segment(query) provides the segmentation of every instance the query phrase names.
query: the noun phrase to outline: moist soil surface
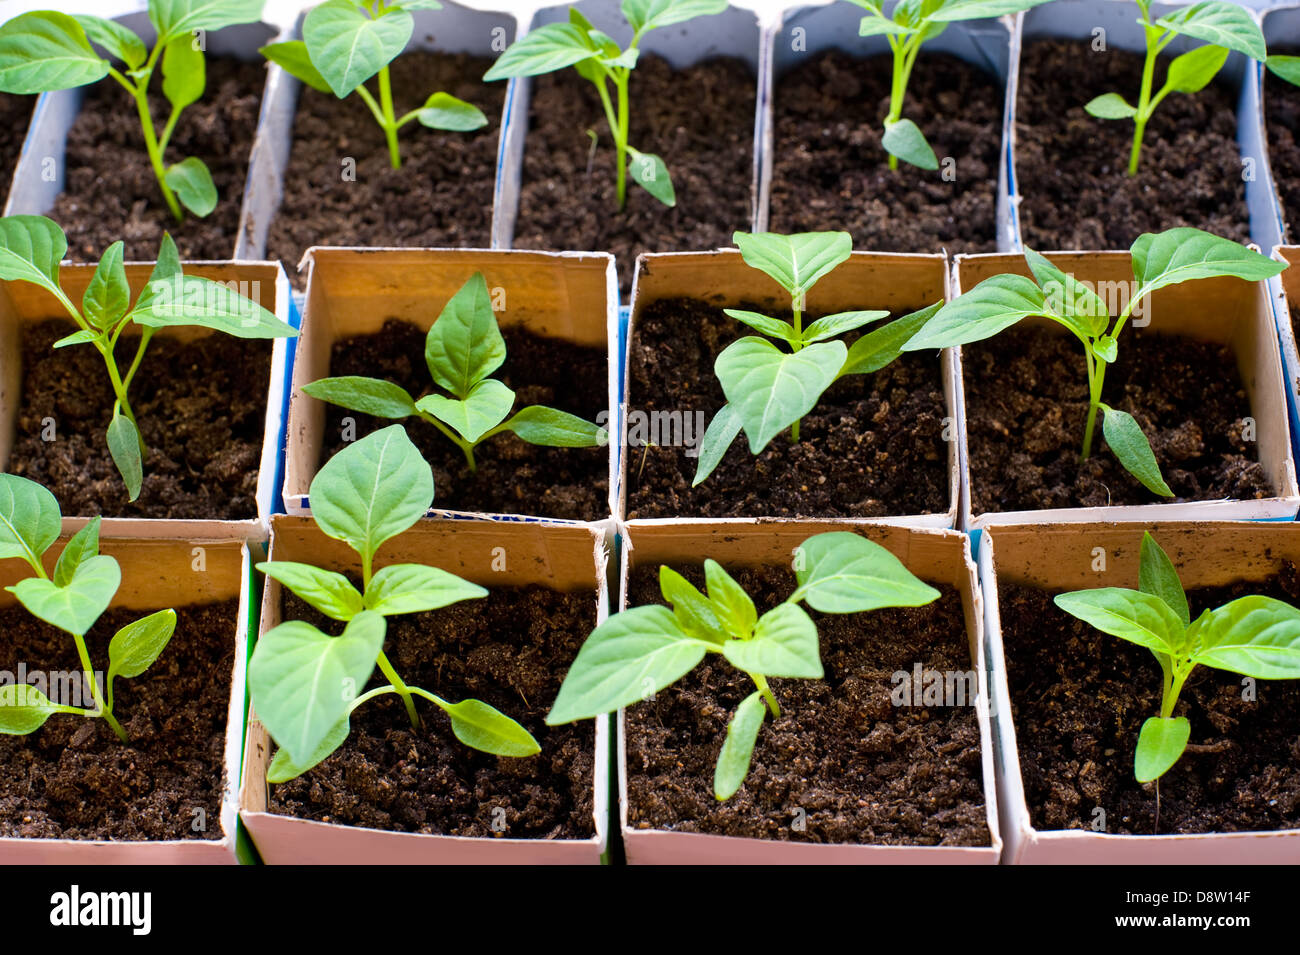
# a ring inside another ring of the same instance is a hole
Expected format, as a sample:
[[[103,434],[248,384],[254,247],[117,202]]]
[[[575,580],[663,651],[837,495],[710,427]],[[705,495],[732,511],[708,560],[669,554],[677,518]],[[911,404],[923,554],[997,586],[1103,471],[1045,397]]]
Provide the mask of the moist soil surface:
[[[882,609],[869,614],[825,615],[810,610],[819,632],[825,680],[774,679],[769,682],[783,712],[780,720],[764,719],[747,779],[735,796],[720,804],[713,795],[714,768],[732,713],[755,688],[747,676],[713,654],[677,683],[626,711],[629,826],[791,841],[893,845],[989,846],[982,779],[979,729],[974,706],[894,706],[895,671],[910,673],[917,662],[926,670],[965,672],[971,670],[961,600],[954,588],[944,586],[940,600],[926,607]],[[796,585],[786,570],[757,569],[734,574],[762,613],[786,598]],[[633,571],[630,583],[632,606],[660,602],[657,567],[642,567]],[[699,587],[704,574],[694,565],[676,568]],[[804,810],[804,831],[793,828],[798,808]]]
[[[13,176],[36,102],[37,96],[0,93],[0,203],[7,197]]]
[[[999,591],[1004,648],[1024,786],[1032,823],[1039,830],[1092,828],[1095,807],[1104,808],[1107,832],[1148,835],[1157,832],[1155,784],[1138,784],[1133,776],[1133,756],[1142,722],[1160,711],[1161,668],[1148,650],[1102,633],[1058,609],[1046,591],[1003,585]],[[1255,701],[1244,700],[1241,676],[1202,666],[1195,669],[1182,690],[1174,714],[1190,719],[1192,747],[1160,781],[1159,834],[1272,830],[1300,827],[1300,740],[1296,729],[1300,706],[1300,681],[1257,681]],[[1245,595],[1260,594],[1295,603],[1300,602],[1300,576],[1289,563],[1284,572],[1266,582],[1191,590],[1188,595],[1192,616]]]
[[[1005,89],[996,77],[947,54],[922,54],[910,81],[903,116],[919,124],[941,165],[932,172],[901,162],[894,172],[880,141],[889,107],[893,55],[857,58],[836,49],[817,54],[779,79],[774,94],[774,156],[770,205],[771,229],[785,233],[832,230],[850,231],[857,249],[904,252],[979,252],[996,250],[996,197]],[[954,160],[944,179],[946,159]]]
[[[495,588],[487,598],[463,602],[433,612],[389,618],[385,652],[402,679],[453,702],[476,697],[521,723],[542,746],[539,755],[520,759],[499,757],[468,748],[453,736],[448,719],[432,703],[416,698],[422,725],[413,730],[400,699],[392,694],[370,700],[353,713],[351,735],[335,753],[300,778],[271,787],[271,811],[331,823],[405,832],[462,836],[543,839],[584,839],[593,835],[594,721],[550,727],[543,722],[565,674],[595,622],[594,593],[565,594],[533,586]],[[285,619],[305,619],[329,633],[340,633],[342,625],[327,619],[286,590],[282,603]],[[377,669],[367,688],[388,684]]]
[[[70,260],[97,262],[108,246],[119,239],[125,241],[125,261],[155,261],[164,231],[171,234],[183,259],[230,259],[234,252],[250,153],[256,129],[265,79],[264,63],[209,56],[204,97],[183,111],[165,155],[167,165],[195,155],[208,166],[218,193],[218,206],[204,219],[187,213],[183,222],[177,222],[166,205],[145,149],[143,134],[132,98],[115,82],[107,79],[89,87],[82,107],[68,135],[65,188],[48,215],[66,230]],[[171,108],[161,93],[161,80],[154,79],[150,102],[156,130],[161,134]]]
[[[655,55],[641,55],[630,83],[630,146],[663,157],[673,184],[677,204],[669,209],[628,178],[625,209],[617,208],[615,150],[596,87],[568,69],[534,78],[513,248],[523,249],[605,251],[616,255],[622,293],[630,291],[636,256],[641,253],[706,250],[732,246],[732,232],[750,230],[756,79],[746,63],[733,58],[717,58],[677,71]],[[589,130],[597,136],[594,150]]]
[[[407,433],[434,470],[436,508],[489,513],[508,513],[576,520],[598,520],[608,515],[608,447],[578,448],[551,448],[528,444],[508,432],[487,440],[474,450],[478,473],[471,472],[463,453],[432,425],[417,418],[406,419]],[[532,403],[553,407],[592,421],[609,405],[605,351],[531,334],[519,328],[501,328],[507,347],[507,361],[492,375],[517,392],[515,412]],[[380,332],[341,340],[333,345],[330,376],[367,376],[392,381],[417,399],[436,389],[423,358],[426,332],[409,322],[389,318]],[[356,439],[394,422],[327,405],[323,462],[345,447],[343,418],[354,418]]]
[[[1016,126],[1016,165],[1020,220],[1025,245],[1038,250],[1085,249],[1127,249],[1140,234],[1188,225],[1241,242],[1249,241],[1249,225],[1235,111],[1236,96],[1222,80],[1193,95],[1171,94],[1160,104],[1146,127],[1138,175],[1127,176],[1134,129],[1133,122],[1098,119],[1085,113],[1084,105],[1098,95],[1116,92],[1134,104],[1141,85],[1143,56],[1113,48],[1094,53],[1090,40],[1027,41],[1021,59]],[[1156,75],[1162,83],[1170,58],[1161,56]]]
[[[342,100],[303,86],[294,120],[291,153],[285,176],[283,199],[268,232],[267,257],[281,259],[298,289],[305,287],[306,273],[296,271],[303,254],[311,246],[489,247],[497,151],[506,84],[484,84],[481,79],[493,60],[464,54],[412,52],[400,56],[390,67],[396,114],[420,107],[432,92],[445,91],[480,108],[489,123],[471,132],[437,131],[412,121],[398,133],[402,168],[392,169],[384,134],[363,102],[355,95]]]
[[[1133,328],[1121,341],[1118,361],[1108,368],[1101,400],[1134,416],[1147,437],[1174,498],[1163,498],[1149,491],[1124,470],[1105,443],[1099,411],[1092,454],[1086,462],[1079,461],[1088,407],[1088,383],[1080,346],[1074,337],[1023,326],[1008,329],[989,341],[962,346],[973,513],[1155,503],[1170,501],[1266,498],[1275,493],[1260,463],[1258,444],[1242,437],[1251,406],[1230,348]]]
[[[6,770],[0,777],[0,837],[159,841],[221,838],[220,811],[225,773],[224,761],[238,600],[176,608],[178,619],[173,639],[144,675],[114,681],[114,712],[131,739],[124,745],[104,720],[57,714],[30,736],[0,736],[0,758]],[[30,616],[21,606],[0,609],[0,631],[6,635],[2,667],[16,678],[20,662],[28,671],[82,673],[72,637]],[[147,615],[148,611],[109,609],[89,632],[86,640],[93,665],[107,668],[109,641],[118,628]],[[83,698],[61,695],[56,701],[93,708],[88,687]],[[50,681],[45,687],[72,689],[71,684]],[[201,819],[207,828],[194,828]]]
[[[240,339],[217,333],[186,343],[155,335],[129,391],[134,411],[147,447],[142,492],[136,502],[128,502],[126,488],[109,454],[105,436],[113,411],[113,394],[100,353],[86,345],[53,350],[52,343],[76,329],[70,321],[52,320],[22,327],[23,386],[9,471],[42,483],[54,493],[65,516],[102,515],[157,518],[241,520],[257,517],[256,494],[263,444],[271,354],[270,342]],[[116,349],[119,363],[125,370],[137,350],[138,336],[123,335]],[[52,418],[55,440],[42,440]]]
[[[1286,227],[1285,241],[1294,242],[1296,231],[1295,222],[1300,213],[1300,89],[1267,72],[1264,81],[1264,93],[1269,159],[1276,187],[1281,199]],[[1283,50],[1270,50],[1270,54],[1297,55],[1300,50],[1290,48]]]
[[[942,437],[946,410],[939,362],[933,354],[906,354],[876,374],[848,376],[831,387],[801,424],[800,444],[791,445],[788,432],[778,436],[755,458],[743,434],[738,437],[708,480],[692,489],[698,459],[687,455],[703,436],[705,428],[726,401],[713,369],[717,354],[749,331],[719,308],[698,300],[676,299],[653,302],[639,314],[629,352],[631,375],[629,406],[646,424],[640,437],[629,427],[627,518],[692,517],[867,517],[944,512],[949,506],[948,449]],[[678,428],[652,430],[655,412],[677,412]],[[743,306],[767,314],[776,314],[757,305]],[[682,443],[689,424],[691,442]]]

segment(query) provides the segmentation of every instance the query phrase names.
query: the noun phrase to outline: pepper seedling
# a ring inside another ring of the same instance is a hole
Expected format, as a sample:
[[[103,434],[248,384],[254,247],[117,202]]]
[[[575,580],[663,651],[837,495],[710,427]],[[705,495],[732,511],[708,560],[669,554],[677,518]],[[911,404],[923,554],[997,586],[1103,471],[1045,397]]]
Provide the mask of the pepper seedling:
[[[750,678],[757,689],[742,701],[731,718],[715,770],[714,795],[721,802],[739,790],[748,773],[753,749],[767,712],[779,720],[782,711],[767,678],[823,679],[817,626],[800,602],[822,613],[858,613],[888,607],[918,607],[938,599],[940,593],[914,576],[885,548],[850,532],[831,532],[808,537],[795,552],[796,589],[781,604],[759,616],[752,598],[720,565],[711,559],[704,562],[707,596],[669,566],[659,567],[660,592],[673,609],[657,604],[631,608],[609,617],[588,636],[565,678],[546,721],[549,726],[568,723],[611,712],[648,698],[686,675],[710,653],[717,653]]]
[[[531,444],[555,447],[591,447],[607,443],[607,430],[568,413],[540,405],[526,406],[507,419],[515,401],[515,392],[500,381],[488,377],[505,362],[506,350],[484,276],[476,272],[448,302],[426,335],[425,361],[434,383],[452,395],[432,393],[416,399],[398,384],[362,376],[324,377],[303,387],[307,395],[353,411],[396,420],[416,416],[434,426],[462,450],[471,473],[477,470],[474,449],[484,441],[508,431]]]
[[[143,480],[143,460],[146,449],[127,395],[156,328],[196,325],[242,338],[292,337],[298,332],[255,302],[219,282],[184,274],[174,241],[165,233],[154,269],[134,305],[123,259],[123,241],[114,242],[103,254],[77,308],[60,285],[59,267],[68,246],[61,227],[47,217],[22,215],[0,218],[0,280],[22,281],[37,285],[51,293],[80,329],[54,343],[55,348],[89,343],[101,354],[114,395],[113,414],[107,428],[107,445],[132,501],[139,497]],[[114,352],[122,333],[133,324],[143,329],[134,357],[124,375]]]
[[[384,133],[392,169],[402,167],[397,132],[413,120],[430,129],[467,132],[486,126],[488,118],[476,107],[443,91],[433,92],[422,106],[399,117],[395,113],[389,65],[403,52],[415,29],[411,10],[439,10],[443,5],[435,0],[327,0],[309,10],[302,24],[303,39],[270,44],[259,50],[267,58],[315,90],[343,99],[355,92],[361,98]],[[365,84],[377,75],[378,101]]]
[[[616,146],[616,190],[618,209],[623,209],[626,202],[626,181],[629,168],[633,181],[657,200],[670,207],[676,204],[675,191],[666,165],[659,155],[639,151],[629,144],[629,83],[640,52],[639,45],[648,31],[692,20],[698,16],[720,14],[727,9],[727,0],[622,0],[621,9],[634,34],[625,50],[607,34],[599,30],[575,7],[569,7],[569,22],[546,24],[524,35],[504,51],[484,77],[486,82],[549,73],[570,66],[596,87]],[[610,94],[611,83],[618,103]]]
[[[1008,273],[988,278],[943,307],[903,348],[907,351],[958,346],[989,338],[1024,319],[1035,315],[1052,320],[1073,334],[1083,346],[1089,389],[1089,405],[1080,460],[1090,458],[1097,414],[1103,412],[1103,436],[1122,466],[1149,490],[1161,496],[1172,497],[1145,434],[1132,416],[1101,401],[1106,368],[1117,360],[1120,335],[1137,305],[1158,289],[1197,279],[1233,276],[1250,282],[1266,279],[1283,271],[1286,266],[1234,242],[1194,228],[1184,227],[1140,235],[1130,249],[1135,288],[1112,325],[1108,307],[1091,287],[1056,267],[1040,254],[1026,248],[1024,256],[1033,278]]]
[[[502,756],[525,757],[540,752],[538,743],[522,726],[486,703],[470,698],[453,704],[426,690],[404,683],[384,652],[387,617],[435,610],[463,600],[486,597],[486,589],[438,568],[412,563],[392,564],[375,571],[372,565],[378,548],[422,519],[434,499],[433,473],[400,426],[392,425],[361,439],[331,458],[311,482],[312,518],[326,536],[343,541],[360,556],[362,585],[359,591],[345,575],[303,563],[284,561],[261,562],[256,566],[326,616],[346,624],[340,636],[329,636],[305,621],[285,621],[261,636],[249,664],[249,686],[257,716],[280,748],[268,768],[268,782],[287,782],[312,768],[336,750],[350,734],[350,715],[366,701],[392,693],[401,698],[413,728],[421,725],[414,698],[428,699],[448,715],[455,736],[469,747]],[[376,665],[389,682],[362,693]]]
[[[114,715],[114,679],[140,676],[164,650],[174,633],[177,615],[173,609],[161,610],[123,626],[109,643],[109,667],[102,687],[92,666],[84,636],[107,609],[121,583],[121,567],[113,557],[99,553],[100,517],[95,517],[67,541],[51,574],[47,573],[41,559],[60,536],[61,512],[55,496],[40,484],[18,476],[0,473],[0,560],[19,557],[29,565],[34,575],[6,588],[31,615],[72,635],[82,669],[83,685],[89,688],[95,706],[87,708],[51,701],[38,687],[21,682],[0,686],[0,734],[26,735],[36,731],[54,714],[70,714],[105,721],[124,744],[130,737]]]
[[[1180,8],[1153,21],[1150,14],[1151,0],[1136,0],[1145,37],[1146,51],[1142,78],[1137,105],[1132,107],[1119,93],[1107,93],[1094,98],[1085,105],[1085,110],[1094,117],[1110,120],[1133,119],[1135,126],[1128,168],[1129,177],[1137,174],[1145,128],[1155,110],[1168,94],[1175,92],[1193,94],[1203,90],[1218,73],[1233,49],[1260,62],[1266,59],[1265,40],[1251,13],[1239,5],[1223,0],[1211,0]],[[1180,35],[1205,41],[1206,45],[1197,47],[1174,58],[1168,65],[1164,86],[1153,95],[1155,66],[1159,54]]]
[[[806,295],[820,279],[850,257],[853,243],[847,232],[789,234],[735,232],[733,238],[746,264],[767,274],[790,295],[791,322],[746,310],[724,308],[724,313],[763,334],[739,339],[721,352],[715,362],[715,372],[727,401],[710,423],[701,442],[693,486],[698,486],[711,474],[743,428],[752,453],[758,455],[778,433],[790,427],[791,442],[799,441],[799,423],[834,382],[844,376],[877,372],[900,356],[903,344],[935,315],[941,302],[909,314],[862,336],[849,347],[836,337],[890,315],[884,310],[854,310],[827,315],[803,327]]]
[[[1202,665],[1257,679],[1300,679],[1300,610],[1285,602],[1265,596],[1247,596],[1230,601],[1191,620],[1188,601],[1173,563],[1149,533],[1144,532],[1140,553],[1139,589],[1101,588],[1059,594],[1053,599],[1059,608],[1101,631],[1151,650],[1163,673],[1160,714],[1145,720],[1140,730],[1134,758],[1135,779],[1143,784],[1157,779],[1175,765],[1187,747],[1191,728],[1187,717],[1173,715],[1182,688],[1196,666]]]
[[[897,169],[899,159],[926,170],[936,170],[939,164],[932,148],[915,122],[902,116],[907,86],[918,55],[923,44],[941,34],[953,22],[994,17],[1021,12],[1048,0],[899,0],[888,17],[883,12],[884,0],[850,0],[867,11],[860,24],[859,32],[862,37],[885,35],[892,52],[892,75],[889,110],[885,119],[881,145],[889,154],[889,168]]]
[[[265,0],[149,0],[148,14],[157,36],[151,51],[139,36],[116,21],[89,15],[70,15],[56,11],[38,11],[18,15],[0,27],[0,91],[12,93],[41,93],[83,86],[110,76],[130,94],[136,107],[150,163],[168,208],[178,221],[183,219],[182,206],[198,217],[206,217],[216,206],[218,195],[210,173],[201,158],[191,156],[167,166],[165,152],[184,109],[203,97],[206,81],[204,33],[235,25],[259,22]],[[147,94],[153,75],[159,68],[162,75],[162,92],[172,107],[161,133],[157,133]],[[92,43],[106,51],[109,58],[99,56]]]

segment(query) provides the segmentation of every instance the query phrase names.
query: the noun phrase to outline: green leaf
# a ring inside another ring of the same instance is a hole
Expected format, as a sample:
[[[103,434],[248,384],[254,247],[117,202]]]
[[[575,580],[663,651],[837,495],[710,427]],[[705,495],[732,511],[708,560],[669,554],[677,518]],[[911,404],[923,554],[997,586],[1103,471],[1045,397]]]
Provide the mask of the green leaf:
[[[166,647],[173,635],[178,617],[173,609],[164,609],[139,619],[119,629],[110,642],[109,651],[110,664],[107,676],[109,683],[116,677],[131,678],[139,676],[153,663]]]
[[[862,336],[850,346],[844,364],[840,370],[838,377],[854,374],[871,374],[887,366],[901,355],[905,346],[937,313],[944,304],[941,300],[930,306],[901,317]]]
[[[282,747],[278,749],[267,770],[266,778],[269,783],[281,783],[289,781],[312,769],[338,749],[350,734],[350,717],[346,716],[334,725],[308,759],[300,763],[295,763],[290,757],[287,749]]]
[[[349,622],[340,637],[332,637],[303,621],[286,621],[260,637],[248,666],[249,688],[256,713],[277,744],[288,750],[289,758],[297,765],[307,764],[350,711],[350,705],[368,680],[383,646],[386,629],[385,617],[364,610]]]
[[[1146,437],[1134,418],[1127,413],[1103,405],[1103,433],[1109,447],[1119,461],[1137,480],[1154,493],[1171,498],[1174,494],[1163,479],[1157,462]]]
[[[384,380],[357,376],[344,376],[320,379],[303,386],[302,391],[309,396],[344,408],[379,417],[394,419],[402,419],[417,413],[416,403],[406,390],[398,385]]]
[[[386,616],[431,611],[465,600],[483,598],[489,594],[486,589],[439,568],[416,564],[393,564],[380,569],[372,578],[365,595],[365,607]]]
[[[663,598],[673,606],[673,611],[682,632],[713,644],[721,644],[732,635],[720,619],[718,610],[710,600],[680,574],[665,565],[661,565],[659,575],[660,587]]]
[[[0,218],[0,280],[26,281],[43,287],[57,295],[61,294],[59,283],[59,265],[67,251],[67,243],[62,229],[51,220],[43,216],[20,215]]]
[[[675,190],[667,166],[658,154],[640,152],[628,147],[628,151],[631,157],[629,161],[629,177],[632,182],[642,188],[665,206],[672,207],[676,205]]]
[[[716,413],[705,432],[700,444],[697,461],[697,467],[692,486],[697,486],[709,477],[723,458],[742,428],[741,420],[727,403]]]
[[[1089,115],[1106,120],[1119,120],[1132,118],[1136,115],[1137,109],[1129,104],[1117,93],[1107,93],[1098,96],[1089,101],[1084,108]]]
[[[323,93],[332,93],[331,88],[312,62],[306,45],[302,40],[295,40],[269,44],[258,49],[263,56],[311,88]]]
[[[101,517],[95,516],[70,539],[61,553],[56,565],[52,579],[56,586],[64,587],[72,581],[78,568],[82,563],[98,554]]]
[[[393,7],[399,7],[406,10],[440,10],[444,6],[437,0],[388,0],[388,6]]]
[[[1285,81],[1294,85],[1300,85],[1300,56],[1288,55],[1270,55],[1265,62],[1269,71]]]
[[[1094,291],[1070,275],[1064,272],[1039,253],[1026,248],[1024,254],[1033,275],[1044,293],[1047,310],[1066,324],[1082,339],[1093,339],[1105,332],[1109,324],[1109,312],[1107,306]]]
[[[769,338],[775,338],[793,344],[800,341],[800,337],[794,330],[793,326],[788,322],[750,311],[735,309],[723,309],[724,314],[756,330]]]
[[[27,735],[40,728],[58,709],[38,688],[26,683],[0,684],[0,734],[13,735]]]
[[[198,217],[204,217],[211,213],[216,206],[218,199],[216,188],[209,171],[204,163],[196,157],[189,157],[168,167],[164,177],[166,185],[173,190],[181,204]]]
[[[936,22],[949,22],[998,17],[1024,11],[1049,1],[1047,0],[949,0],[941,5],[929,17]]]
[[[66,14],[53,11],[39,11],[18,15],[0,26],[0,91],[16,94],[32,94],[71,88],[95,82],[108,74],[111,64],[95,53],[81,24]]]
[[[33,565],[58,538],[61,530],[61,514],[57,500],[51,492],[36,482],[12,474],[0,473],[0,559],[20,558]]]
[[[83,636],[104,612],[118,589],[121,579],[120,568],[116,560],[108,556],[100,555],[88,558],[81,562],[66,585],[60,586],[50,580],[34,577],[25,579],[6,589],[13,593],[28,611],[40,619],[71,634]]]
[[[727,0],[622,0],[621,9],[635,33],[644,33],[650,30],[687,21],[699,16],[724,13],[727,8]]]
[[[1144,531],[1140,549],[1140,591],[1160,598],[1178,617],[1186,628],[1191,622],[1190,611],[1187,599],[1176,570],[1170,558],[1149,533]]]
[[[715,372],[733,411],[741,420],[753,454],[759,454],[775,436],[809,413],[836,377],[847,355],[847,347],[840,341],[813,344],[795,353],[784,353],[764,339],[748,335],[727,347],[715,361]]]
[[[727,572],[721,565],[711,559],[705,559],[704,566],[708,598],[713,607],[724,630],[732,636],[743,639],[751,634],[758,618],[754,603],[745,590]]]
[[[1194,648],[1192,658],[1197,663],[1260,679],[1300,679],[1300,611],[1285,602],[1264,596],[1246,596],[1232,601],[1201,616],[1187,634]]]
[[[527,757],[540,753],[540,746],[526,729],[491,706],[476,699],[467,699],[455,704],[439,701],[438,705],[450,717],[454,734],[464,744],[480,751],[508,757]]]
[[[137,427],[129,418],[116,411],[106,431],[107,443],[111,457],[128,491],[129,501],[135,501],[141,493],[143,478],[143,465],[141,447],[141,441]]]
[[[728,731],[715,768],[714,789],[715,798],[719,801],[727,800],[738,791],[749,771],[754,746],[766,714],[766,705],[760,692],[755,691],[741,702],[728,725]]]
[[[206,82],[205,60],[203,50],[196,48],[193,36],[185,35],[176,38],[167,43],[162,56],[163,93],[175,110],[181,110],[199,100],[203,94]]]
[[[484,80],[489,82],[508,78],[539,75],[555,71],[593,57],[594,52],[588,43],[585,31],[571,23],[551,23],[532,30],[514,42],[496,61],[484,76]]]
[[[1152,716],[1142,724],[1135,753],[1135,777],[1139,783],[1150,782],[1160,777],[1174,765],[1184,752],[1190,736],[1190,724],[1186,717],[1161,718]]]
[[[79,344],[91,343],[99,338],[99,334],[91,330],[82,329],[60,339],[53,343],[52,348],[56,349]]]
[[[150,327],[193,326],[205,327],[241,338],[256,339],[297,336],[297,331],[257,303],[224,284],[196,276],[187,276],[178,272],[166,277],[151,278],[147,289],[140,297],[130,315],[131,320],[141,325]]]
[[[746,264],[770,276],[795,299],[801,299],[820,279],[849,258],[852,253],[852,239],[848,232],[826,232],[785,235],[774,233],[753,233],[735,232],[732,237]]]
[[[906,35],[916,32],[910,28],[883,17],[875,16],[866,16],[861,19],[859,26],[859,36],[866,37],[881,35]]]
[[[1095,340],[1092,344],[1093,354],[1102,361],[1109,364],[1115,362],[1118,357],[1118,342],[1113,336],[1103,335]]]
[[[113,20],[87,15],[74,15],[73,17],[82,27],[90,41],[102,47],[111,55],[122,61],[130,71],[144,66],[148,53],[142,41],[133,31]]]
[[[890,315],[887,310],[858,310],[833,314],[817,320],[803,330],[802,341],[807,344],[835,337]]]
[[[1054,602],[1062,610],[1103,632],[1157,652],[1172,656],[1176,653],[1184,632],[1184,627],[1176,612],[1158,596],[1123,588],[1098,588],[1056,595]]]
[[[504,429],[510,430],[522,440],[535,445],[554,447],[588,447],[605,445],[608,441],[608,433],[605,428],[568,413],[535,404],[522,409],[500,426]]]
[[[1145,233],[1136,240],[1131,249],[1134,274],[1141,288],[1133,301],[1157,289],[1191,280],[1220,276],[1230,276],[1252,281],[1267,279],[1282,272],[1286,266],[1230,240],[1191,227],[1179,227],[1157,234]]]
[[[825,675],[819,653],[819,643],[816,627],[808,613],[795,603],[783,603],[759,617],[750,640],[728,640],[723,644],[722,653],[733,665],[745,671],[771,677],[820,679]]]
[[[1236,4],[1222,0],[1210,0],[1180,8],[1156,20],[1157,26],[1240,52],[1262,62],[1267,56],[1264,37],[1251,12]]]
[[[881,142],[882,147],[890,154],[917,167],[927,170],[938,170],[938,160],[920,128],[911,119],[900,119],[886,126]]]
[[[435,494],[432,470],[409,439],[401,425],[391,425],[350,444],[327,462],[311,482],[309,494],[313,518],[322,532],[351,546],[367,562],[384,542],[415,524],[431,506]]]
[[[475,384],[463,401],[434,394],[423,397],[417,403],[418,410],[431,415],[452,428],[468,441],[475,445],[487,432],[498,426],[509,413],[515,402],[515,393],[500,381],[493,379],[485,379]]]
[[[1192,50],[1177,57],[1169,64],[1166,84],[1175,91],[1186,93],[1195,93],[1207,86],[1224,64],[1230,52],[1225,46],[1207,45]]]
[[[160,40],[164,42],[176,36],[192,34],[196,30],[215,31],[228,26],[258,22],[261,18],[265,0],[149,0],[148,7],[149,16],[158,31]]]
[[[489,120],[478,107],[444,92],[434,92],[417,113],[417,120],[424,126],[433,129],[455,131],[470,131],[486,126]]]
[[[261,572],[282,584],[314,608],[334,620],[346,621],[351,619],[367,607],[361,594],[343,574],[319,568],[309,564],[287,561],[260,562],[255,566]]]
[[[660,604],[632,608],[612,616],[594,630],[584,643],[566,676],[546,721],[548,725],[559,725],[611,712],[639,701],[671,684],[695,667],[703,658],[711,644],[683,633],[672,611]]]
[[[1030,279],[1020,275],[1004,274],[991,277],[942,307],[932,319],[903,346],[903,351],[944,348],[971,343],[989,338],[1027,317],[1046,314],[1047,303],[1044,291]]]
[[[110,329],[116,325],[125,314],[130,305],[131,292],[123,262],[123,241],[116,241],[108,248],[101,258],[83,296],[82,303],[82,314],[91,326],[100,330]]]
[[[327,0],[309,10],[303,24],[303,37],[313,62],[332,91],[340,99],[346,97],[402,53],[411,37],[414,24],[410,14],[398,9],[373,18],[348,0]]]
[[[867,611],[885,607],[923,606],[939,598],[939,592],[913,575],[895,556],[882,546],[850,532],[830,532],[809,537],[799,546],[795,570],[799,588],[789,601],[803,599],[813,609],[827,613],[847,613]]]
[[[174,240],[168,232],[164,232],[163,237],[160,243],[154,267],[150,274],[149,285],[141,296],[142,301],[148,295],[154,294],[153,288],[155,283],[163,283],[178,276],[182,275],[182,268],[177,247]]]
[[[485,279],[481,272],[475,272],[445,305],[426,336],[425,358],[432,378],[439,385],[459,398],[465,398],[474,386],[502,365],[506,356],[506,346],[500,332]]]

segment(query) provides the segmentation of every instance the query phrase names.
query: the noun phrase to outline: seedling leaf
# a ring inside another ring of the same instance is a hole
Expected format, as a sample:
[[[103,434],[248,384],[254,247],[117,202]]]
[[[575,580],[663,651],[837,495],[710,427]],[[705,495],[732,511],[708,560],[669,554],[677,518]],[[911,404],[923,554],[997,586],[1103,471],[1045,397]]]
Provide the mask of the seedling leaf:
[[[752,752],[766,713],[766,706],[761,693],[756,690],[741,702],[728,725],[728,731],[715,768],[714,791],[715,798],[719,801],[727,800],[738,791],[747,776],[752,758]]]
[[[1164,480],[1147,438],[1134,418],[1127,413],[1103,405],[1103,433],[1109,447],[1123,466],[1143,485],[1154,493],[1171,498],[1173,493]]]

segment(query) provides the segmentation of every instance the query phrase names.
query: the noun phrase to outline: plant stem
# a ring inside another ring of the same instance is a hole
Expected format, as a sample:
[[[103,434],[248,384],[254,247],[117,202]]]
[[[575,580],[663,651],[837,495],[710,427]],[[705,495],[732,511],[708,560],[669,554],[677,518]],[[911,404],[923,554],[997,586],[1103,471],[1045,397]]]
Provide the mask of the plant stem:
[[[419,414],[422,419],[433,425],[462,450],[472,475],[477,473],[476,461],[473,452],[474,445],[466,441],[434,416],[420,410]],[[499,433],[504,429],[499,427],[490,431],[481,437],[480,441]]]
[[[419,718],[410,689],[405,684],[392,666],[385,654],[381,650],[377,661],[382,673],[388,678],[394,689],[402,698],[413,727],[419,727]]]
[[[1105,372],[1105,362],[1094,358],[1090,351],[1085,351],[1088,365],[1089,389],[1089,407],[1081,456],[1081,460],[1087,460],[1091,454],[1097,413],[1100,405],[1100,399]]]
[[[616,75],[616,84],[618,91],[618,130],[616,135],[617,155],[617,198],[620,209],[624,208],[626,200],[626,159],[629,129],[629,71],[623,71],[621,75]]]
[[[78,654],[83,670],[83,678],[90,684],[92,695],[98,711],[98,715],[103,717],[123,743],[130,743],[129,736],[121,725],[113,716],[111,710],[111,704],[107,704],[101,694],[98,682],[95,678],[94,673],[84,639],[81,635],[73,634]]]
[[[402,168],[397,136],[398,123],[395,116],[389,69],[387,65],[379,70],[378,79],[381,106],[384,118],[383,124],[389,152],[391,168],[396,169]]]
[[[600,96],[610,130],[616,146],[617,200],[620,211],[624,206],[626,194],[626,178],[625,163],[627,143],[625,134],[620,140],[620,133],[624,128],[624,123],[615,108],[609,94],[604,78],[593,82]],[[607,71],[607,75],[612,79],[617,87],[620,83],[617,74],[612,71]],[[625,93],[620,93],[620,103],[624,102]]]
[[[1159,42],[1162,31],[1144,21],[1144,29],[1147,49],[1138,106],[1135,118],[1135,128],[1128,170],[1129,177],[1136,176],[1139,164],[1141,147],[1146,124],[1150,116],[1152,106],[1150,102],[1156,61],[1159,50]]]
[[[779,719],[781,714],[780,707],[765,678],[762,674],[749,673],[749,675],[764,698],[771,713],[774,719]]]
[[[183,221],[183,214],[175,195],[165,181],[166,170],[164,165],[162,151],[155,130],[147,98],[147,80],[133,85],[132,90],[143,132],[148,156],[159,185],[168,206],[177,221]]]

